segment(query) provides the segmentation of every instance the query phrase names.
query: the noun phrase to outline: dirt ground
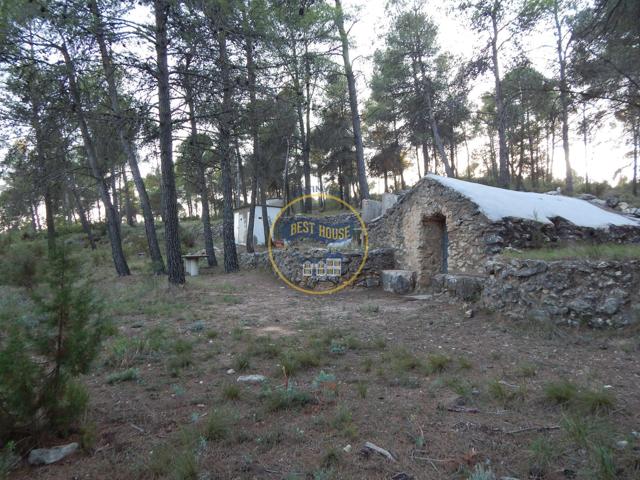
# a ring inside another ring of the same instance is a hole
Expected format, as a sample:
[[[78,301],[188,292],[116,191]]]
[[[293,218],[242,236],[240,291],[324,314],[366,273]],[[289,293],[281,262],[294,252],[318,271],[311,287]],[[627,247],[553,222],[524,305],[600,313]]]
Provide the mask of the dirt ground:
[[[291,290],[267,272],[245,272],[229,275],[205,270],[204,275],[189,279],[185,289],[168,289],[164,280],[141,274],[118,280],[96,271],[93,276],[104,280],[98,288],[117,331],[104,343],[104,352],[91,374],[82,379],[91,393],[91,405],[84,427],[69,438],[45,438],[46,447],[80,440],[85,447],[57,464],[37,468],[22,466],[11,479],[127,479],[131,478],[258,479],[465,479],[490,470],[499,478],[640,478],[640,389],[639,336],[637,331],[602,332],[508,322],[481,311],[467,319],[465,307],[445,297],[414,299],[389,294],[377,289],[353,289],[329,296],[311,296]],[[268,377],[264,384],[237,383],[238,375],[259,374]],[[389,451],[394,460],[362,449],[366,441]]]

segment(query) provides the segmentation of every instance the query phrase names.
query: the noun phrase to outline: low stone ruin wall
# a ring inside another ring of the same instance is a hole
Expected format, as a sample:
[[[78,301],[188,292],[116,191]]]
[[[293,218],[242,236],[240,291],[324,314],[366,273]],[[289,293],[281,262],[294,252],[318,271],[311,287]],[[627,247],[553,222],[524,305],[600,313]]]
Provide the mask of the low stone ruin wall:
[[[521,320],[550,321],[575,325],[585,324],[597,328],[610,326],[619,327],[640,321],[640,260],[613,261],[581,260],[549,261],[516,259],[510,260],[495,260],[487,262],[487,277],[484,282],[480,302],[489,309],[502,312],[509,317]]]
[[[285,248],[273,250],[274,260],[282,274],[292,282],[305,288],[315,288],[322,284],[326,286],[336,285],[353,276],[362,262],[363,251],[349,251],[339,252],[343,255],[342,266],[342,274],[340,278],[328,278],[324,280],[320,280],[303,276],[302,268],[305,261],[317,262],[324,259],[330,250],[320,248],[310,249]],[[389,248],[378,248],[369,250],[365,264],[353,286],[376,287],[380,285],[380,272],[394,267],[394,250]],[[239,255],[240,266],[244,268],[260,268],[273,271],[268,252],[259,252],[254,254],[244,253]]]
[[[507,218],[487,224],[483,230],[483,235],[487,253],[492,254],[499,253],[507,246],[519,249],[526,249],[557,246],[567,243],[591,243],[595,244],[614,243],[640,243],[640,228],[629,226],[611,226],[606,229],[597,229],[577,226],[560,218],[554,218],[552,224],[545,224],[525,219],[511,218]]]

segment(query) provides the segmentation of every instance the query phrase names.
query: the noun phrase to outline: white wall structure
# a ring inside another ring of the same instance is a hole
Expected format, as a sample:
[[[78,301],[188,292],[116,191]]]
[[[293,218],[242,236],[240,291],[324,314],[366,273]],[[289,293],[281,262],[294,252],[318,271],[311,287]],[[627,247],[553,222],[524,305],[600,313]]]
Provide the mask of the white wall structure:
[[[236,244],[241,245],[246,245],[247,232],[249,221],[250,207],[248,206],[234,210],[234,232]],[[266,236],[264,231],[262,215],[262,206],[257,204],[255,208],[254,225],[254,245],[265,245],[265,240]],[[282,201],[275,199],[273,200],[267,200],[267,209],[269,224],[271,226],[281,209]]]

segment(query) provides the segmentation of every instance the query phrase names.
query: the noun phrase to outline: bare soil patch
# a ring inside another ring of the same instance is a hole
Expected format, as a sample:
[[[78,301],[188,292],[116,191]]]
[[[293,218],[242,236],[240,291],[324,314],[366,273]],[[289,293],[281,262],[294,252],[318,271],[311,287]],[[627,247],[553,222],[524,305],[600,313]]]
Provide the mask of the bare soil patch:
[[[389,479],[402,472],[414,479],[467,478],[478,463],[497,475],[519,478],[639,478],[640,472],[639,440],[632,432],[640,432],[639,343],[637,332],[598,332],[509,323],[482,312],[466,319],[463,307],[445,297],[413,300],[375,290],[353,289],[326,296],[309,296],[287,288],[269,273],[250,272],[228,275],[205,270],[204,275],[189,279],[185,289],[167,289],[163,279],[140,275],[104,282],[101,291],[118,332],[105,343],[104,354],[92,374],[83,379],[91,392],[91,407],[85,428],[68,439],[47,439],[48,446],[81,440],[86,448],[53,466],[19,469],[11,477],[37,479],[103,478],[318,479]],[[398,461],[360,451],[367,440],[389,451]],[[235,381],[240,374],[261,374],[268,377],[265,384],[240,384]],[[565,399],[561,388],[577,389]],[[109,278],[106,272],[96,271],[96,278]]]

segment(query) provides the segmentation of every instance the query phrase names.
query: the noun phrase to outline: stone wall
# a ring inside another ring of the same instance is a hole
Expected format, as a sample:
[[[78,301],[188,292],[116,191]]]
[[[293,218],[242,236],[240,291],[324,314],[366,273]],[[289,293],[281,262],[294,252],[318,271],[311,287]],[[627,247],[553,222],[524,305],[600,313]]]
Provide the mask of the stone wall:
[[[396,268],[416,271],[418,289],[430,288],[434,274],[443,273],[470,275],[484,275],[486,262],[508,247],[520,249],[540,248],[574,242],[613,243],[640,243],[640,227],[611,227],[607,229],[596,229],[576,226],[560,218],[556,218],[549,224],[509,217],[496,222],[489,221],[468,198],[432,179],[422,178],[412,190],[398,198],[398,202],[382,217],[367,224],[370,245],[374,247],[390,247],[396,250]],[[434,272],[433,267],[438,261],[441,245],[434,237],[433,220],[445,220],[448,239],[448,272]]]
[[[431,179],[424,178],[408,193],[399,197],[398,202],[381,218],[367,225],[370,245],[376,247],[392,247],[396,249],[396,268],[416,271],[418,288],[423,289],[429,286],[433,273],[440,273],[431,271],[432,262],[438,262],[440,243],[434,249],[433,238],[433,230],[424,228],[430,220],[445,220],[448,239],[448,272],[479,274],[483,272],[483,264],[488,254],[484,234],[490,223],[467,198]]]
[[[296,284],[308,288],[334,285],[352,277],[362,262],[363,251],[348,251],[340,252],[343,256],[342,277],[338,279],[320,281],[303,277],[302,272],[302,266],[305,260],[317,261],[323,259],[329,250],[320,248],[312,249],[305,249],[288,248],[273,250],[274,260],[285,277]],[[354,285],[358,286],[375,287],[380,285],[380,271],[393,268],[394,264],[394,250],[387,248],[369,249],[365,264]],[[244,253],[239,255],[240,266],[244,268],[260,268],[272,271],[272,266],[267,251],[252,254]]]
[[[640,260],[612,261],[584,260],[547,261],[518,259],[514,260],[496,260],[487,262],[486,269],[487,277],[484,282],[480,303],[489,309],[502,312],[510,318],[525,320],[549,321],[574,325],[583,324],[598,328],[608,326],[623,326],[640,320]]]
[[[551,224],[542,223],[524,219],[514,218],[508,218],[488,224],[484,230],[485,241],[488,253],[499,253],[507,246],[519,249],[526,249],[546,247],[551,247],[568,243],[593,243],[597,244],[608,243],[640,243],[640,228],[629,226],[611,226],[607,229],[598,229],[576,226],[560,218],[554,218]]]

